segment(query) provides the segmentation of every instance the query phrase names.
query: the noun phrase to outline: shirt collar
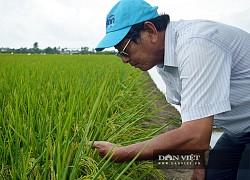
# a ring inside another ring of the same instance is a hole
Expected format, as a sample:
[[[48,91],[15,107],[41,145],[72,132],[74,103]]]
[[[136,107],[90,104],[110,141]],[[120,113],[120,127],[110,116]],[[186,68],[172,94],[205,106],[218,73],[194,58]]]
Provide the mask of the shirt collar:
[[[177,63],[175,50],[176,48],[176,37],[175,22],[169,22],[169,23],[166,29],[165,36],[165,46],[164,61],[164,65],[167,66],[177,67],[178,65]]]

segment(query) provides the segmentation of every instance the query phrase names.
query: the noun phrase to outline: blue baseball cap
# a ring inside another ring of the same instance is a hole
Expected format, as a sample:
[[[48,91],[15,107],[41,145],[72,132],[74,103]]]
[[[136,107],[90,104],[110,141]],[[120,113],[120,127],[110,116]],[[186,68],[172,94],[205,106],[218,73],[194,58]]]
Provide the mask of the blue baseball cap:
[[[112,47],[118,44],[127,34],[133,25],[142,22],[158,17],[159,15],[157,11],[158,7],[153,7],[149,4],[143,0],[120,0],[111,10],[108,14],[106,18],[106,34],[105,36],[95,49],[97,51],[101,51],[106,48]]]

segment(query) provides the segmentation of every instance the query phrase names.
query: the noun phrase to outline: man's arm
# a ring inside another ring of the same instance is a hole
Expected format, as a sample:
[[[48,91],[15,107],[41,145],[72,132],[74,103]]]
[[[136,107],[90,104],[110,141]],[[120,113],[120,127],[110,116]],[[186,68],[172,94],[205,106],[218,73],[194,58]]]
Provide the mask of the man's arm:
[[[183,123],[182,126],[176,129],[162,134],[152,139],[127,146],[121,147],[115,147],[112,143],[100,141],[93,142],[93,148],[97,148],[98,152],[102,156],[106,155],[112,148],[113,154],[113,159],[117,162],[131,161],[142,149],[146,146],[146,147],[138,158],[138,160],[148,160],[153,159],[154,151],[159,151],[162,153],[172,153],[177,152],[190,153],[203,152],[209,148],[210,139],[213,125],[214,116],[208,117]]]

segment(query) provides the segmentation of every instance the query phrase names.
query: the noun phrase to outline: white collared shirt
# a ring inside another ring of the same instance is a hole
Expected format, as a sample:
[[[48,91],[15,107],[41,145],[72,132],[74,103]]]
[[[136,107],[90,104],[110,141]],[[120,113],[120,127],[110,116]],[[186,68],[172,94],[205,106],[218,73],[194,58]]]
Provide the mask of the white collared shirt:
[[[226,132],[239,135],[243,133],[250,132],[250,34],[247,33],[237,28],[212,21],[202,20],[186,21],[182,20],[177,22],[170,22],[166,30],[165,39],[165,51],[164,64],[157,67],[158,71],[166,85],[166,92],[167,100],[171,103],[181,105],[181,111],[182,121],[185,122],[210,116],[215,114],[215,125],[223,128]]]

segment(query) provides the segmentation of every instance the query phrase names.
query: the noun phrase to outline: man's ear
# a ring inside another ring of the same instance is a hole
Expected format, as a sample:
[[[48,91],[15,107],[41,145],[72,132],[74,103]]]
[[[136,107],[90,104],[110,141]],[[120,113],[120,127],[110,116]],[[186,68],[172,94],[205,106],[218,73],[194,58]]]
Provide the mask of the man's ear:
[[[147,20],[144,24],[144,31],[148,33],[148,35],[154,43],[155,41],[156,43],[156,41],[158,37],[158,32],[155,26],[152,22],[148,21]]]

